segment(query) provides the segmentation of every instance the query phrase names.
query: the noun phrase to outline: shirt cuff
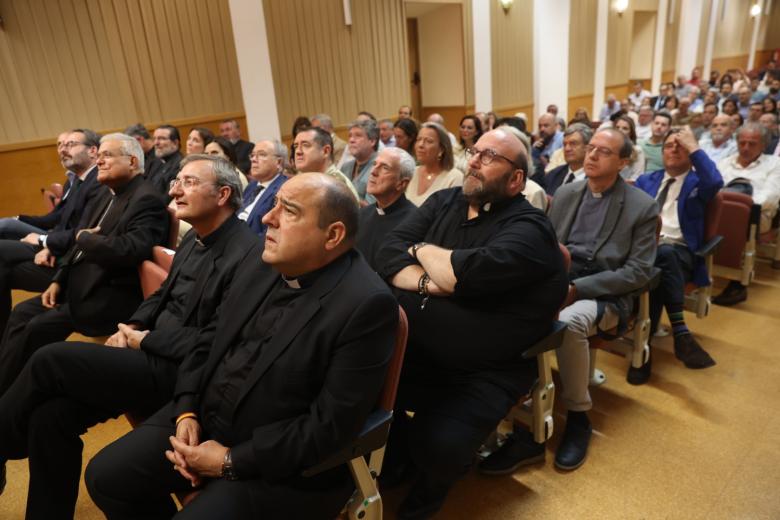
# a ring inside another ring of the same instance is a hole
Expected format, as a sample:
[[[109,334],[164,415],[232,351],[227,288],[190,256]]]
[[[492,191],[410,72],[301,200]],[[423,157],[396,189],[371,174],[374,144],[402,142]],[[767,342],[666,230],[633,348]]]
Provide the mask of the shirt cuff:
[[[42,247],[45,248],[47,247],[47,241],[48,235],[44,235],[46,234],[42,235],[39,235],[39,240]]]

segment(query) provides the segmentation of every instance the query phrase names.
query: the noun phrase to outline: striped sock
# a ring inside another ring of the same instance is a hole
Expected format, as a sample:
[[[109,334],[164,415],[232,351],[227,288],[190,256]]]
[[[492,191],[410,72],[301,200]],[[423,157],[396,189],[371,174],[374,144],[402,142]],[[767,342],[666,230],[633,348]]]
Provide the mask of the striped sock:
[[[671,309],[667,309],[667,312],[671,325],[674,338],[682,335],[691,334],[685,323],[683,313],[682,306],[679,306],[680,308],[673,311]]]

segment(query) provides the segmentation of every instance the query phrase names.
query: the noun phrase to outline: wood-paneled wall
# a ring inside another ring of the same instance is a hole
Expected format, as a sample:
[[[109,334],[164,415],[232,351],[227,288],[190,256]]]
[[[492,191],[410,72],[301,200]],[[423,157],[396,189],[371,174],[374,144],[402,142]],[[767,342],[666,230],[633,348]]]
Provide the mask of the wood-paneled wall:
[[[491,37],[493,104],[497,112],[509,107],[527,106],[533,104],[533,0],[517,0],[509,11],[505,13],[497,1],[491,1]]]
[[[569,29],[569,97],[592,95],[594,85],[596,36],[597,0],[580,0],[571,3],[571,21]],[[569,110],[568,114],[573,115],[573,111]]]
[[[0,144],[40,140],[54,137],[64,129],[81,126],[102,130],[122,127],[141,121],[153,126],[161,122],[228,112],[243,112],[243,105],[227,0],[0,0],[0,13],[4,21],[4,30],[0,31],[0,130]]]
[[[395,115],[399,106],[410,102],[406,48],[406,29],[403,5],[400,0],[351,0],[352,27],[344,25],[343,0],[263,0],[279,117],[283,135],[289,133],[295,118],[301,115],[310,116],[322,112],[328,113],[337,126],[348,124],[360,110],[368,110],[378,117]]]

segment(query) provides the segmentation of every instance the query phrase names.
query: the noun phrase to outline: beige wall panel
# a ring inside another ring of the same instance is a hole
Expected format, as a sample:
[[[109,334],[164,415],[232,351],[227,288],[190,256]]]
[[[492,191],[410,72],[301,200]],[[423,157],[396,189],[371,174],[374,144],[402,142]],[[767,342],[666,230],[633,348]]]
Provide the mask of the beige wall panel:
[[[594,83],[595,52],[596,44],[596,32],[597,0],[579,0],[571,3],[571,8],[569,34],[569,96],[574,97],[588,95],[592,95]],[[574,114],[570,110],[568,114]]]
[[[300,115],[311,116],[319,112],[329,113],[338,127],[348,124],[360,110],[367,110],[379,117],[394,115],[399,105],[408,101],[409,93],[406,65],[405,21],[402,2],[398,0],[351,0],[353,26],[344,26],[342,0],[263,0],[280,125],[284,134],[289,133],[296,117]]]
[[[606,75],[605,84],[609,86],[618,85],[627,83],[629,76],[629,70],[632,42],[634,10],[630,8],[624,13],[620,15],[610,8],[608,18],[607,54],[606,65]]]
[[[704,1],[703,4],[702,15],[700,23],[699,42],[698,44],[696,64],[703,67],[706,48],[707,36],[709,30],[709,20],[712,6],[710,1]]]
[[[657,13],[652,11],[634,11],[633,16],[632,41],[629,47],[630,51],[629,73],[628,78],[633,79],[647,79],[651,77],[652,71],[652,63]]]
[[[764,22],[766,26],[765,38],[762,46],[759,42],[759,48],[768,49],[776,49],[780,48],[780,7],[777,2],[773,1],[769,17]],[[760,43],[763,40],[759,40]]]
[[[508,108],[533,105],[533,0],[516,0],[510,10],[506,14],[497,1],[491,2],[491,30],[493,105],[498,113]]]
[[[473,37],[473,32],[472,23],[473,25],[471,2],[467,0],[463,4],[463,25],[464,45],[465,67],[465,99],[466,105],[474,106],[474,60]]]
[[[662,71],[674,71],[676,66],[679,22],[680,21],[682,0],[678,0],[674,3],[673,24],[668,24],[668,16],[673,6],[670,0],[668,7],[667,17],[664,23],[666,23],[664,46],[664,51]],[[689,74],[690,70],[684,73]]]
[[[719,17],[714,44],[713,58],[724,58],[736,56],[747,55],[750,48],[750,40],[753,28],[753,22],[749,15],[749,9],[752,2],[748,0],[729,0],[725,5],[725,16]]]
[[[445,106],[465,106],[465,77],[463,31],[461,4],[444,4],[439,7],[418,17],[418,25],[422,103],[424,107]]]
[[[0,104],[0,144],[22,143],[55,137],[62,129],[78,126],[90,127],[100,131],[121,128],[141,120],[151,126],[166,121],[243,111],[237,65],[227,0],[0,0],[0,12],[6,25],[0,35],[0,93],[7,102]]]

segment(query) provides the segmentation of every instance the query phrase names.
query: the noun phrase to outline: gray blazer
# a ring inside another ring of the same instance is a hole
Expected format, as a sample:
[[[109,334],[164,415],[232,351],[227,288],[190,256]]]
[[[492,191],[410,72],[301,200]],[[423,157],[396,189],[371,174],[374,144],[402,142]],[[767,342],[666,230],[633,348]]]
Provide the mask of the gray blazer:
[[[625,183],[619,176],[612,194],[603,226],[596,240],[593,261],[601,271],[575,280],[578,298],[583,299],[614,298],[639,289],[648,282],[652,274],[656,251],[656,229],[659,210],[655,200],[644,192]],[[561,186],[556,192],[549,217],[561,242],[566,244],[588,181],[582,180]],[[630,308],[631,302],[625,301],[626,305]]]

